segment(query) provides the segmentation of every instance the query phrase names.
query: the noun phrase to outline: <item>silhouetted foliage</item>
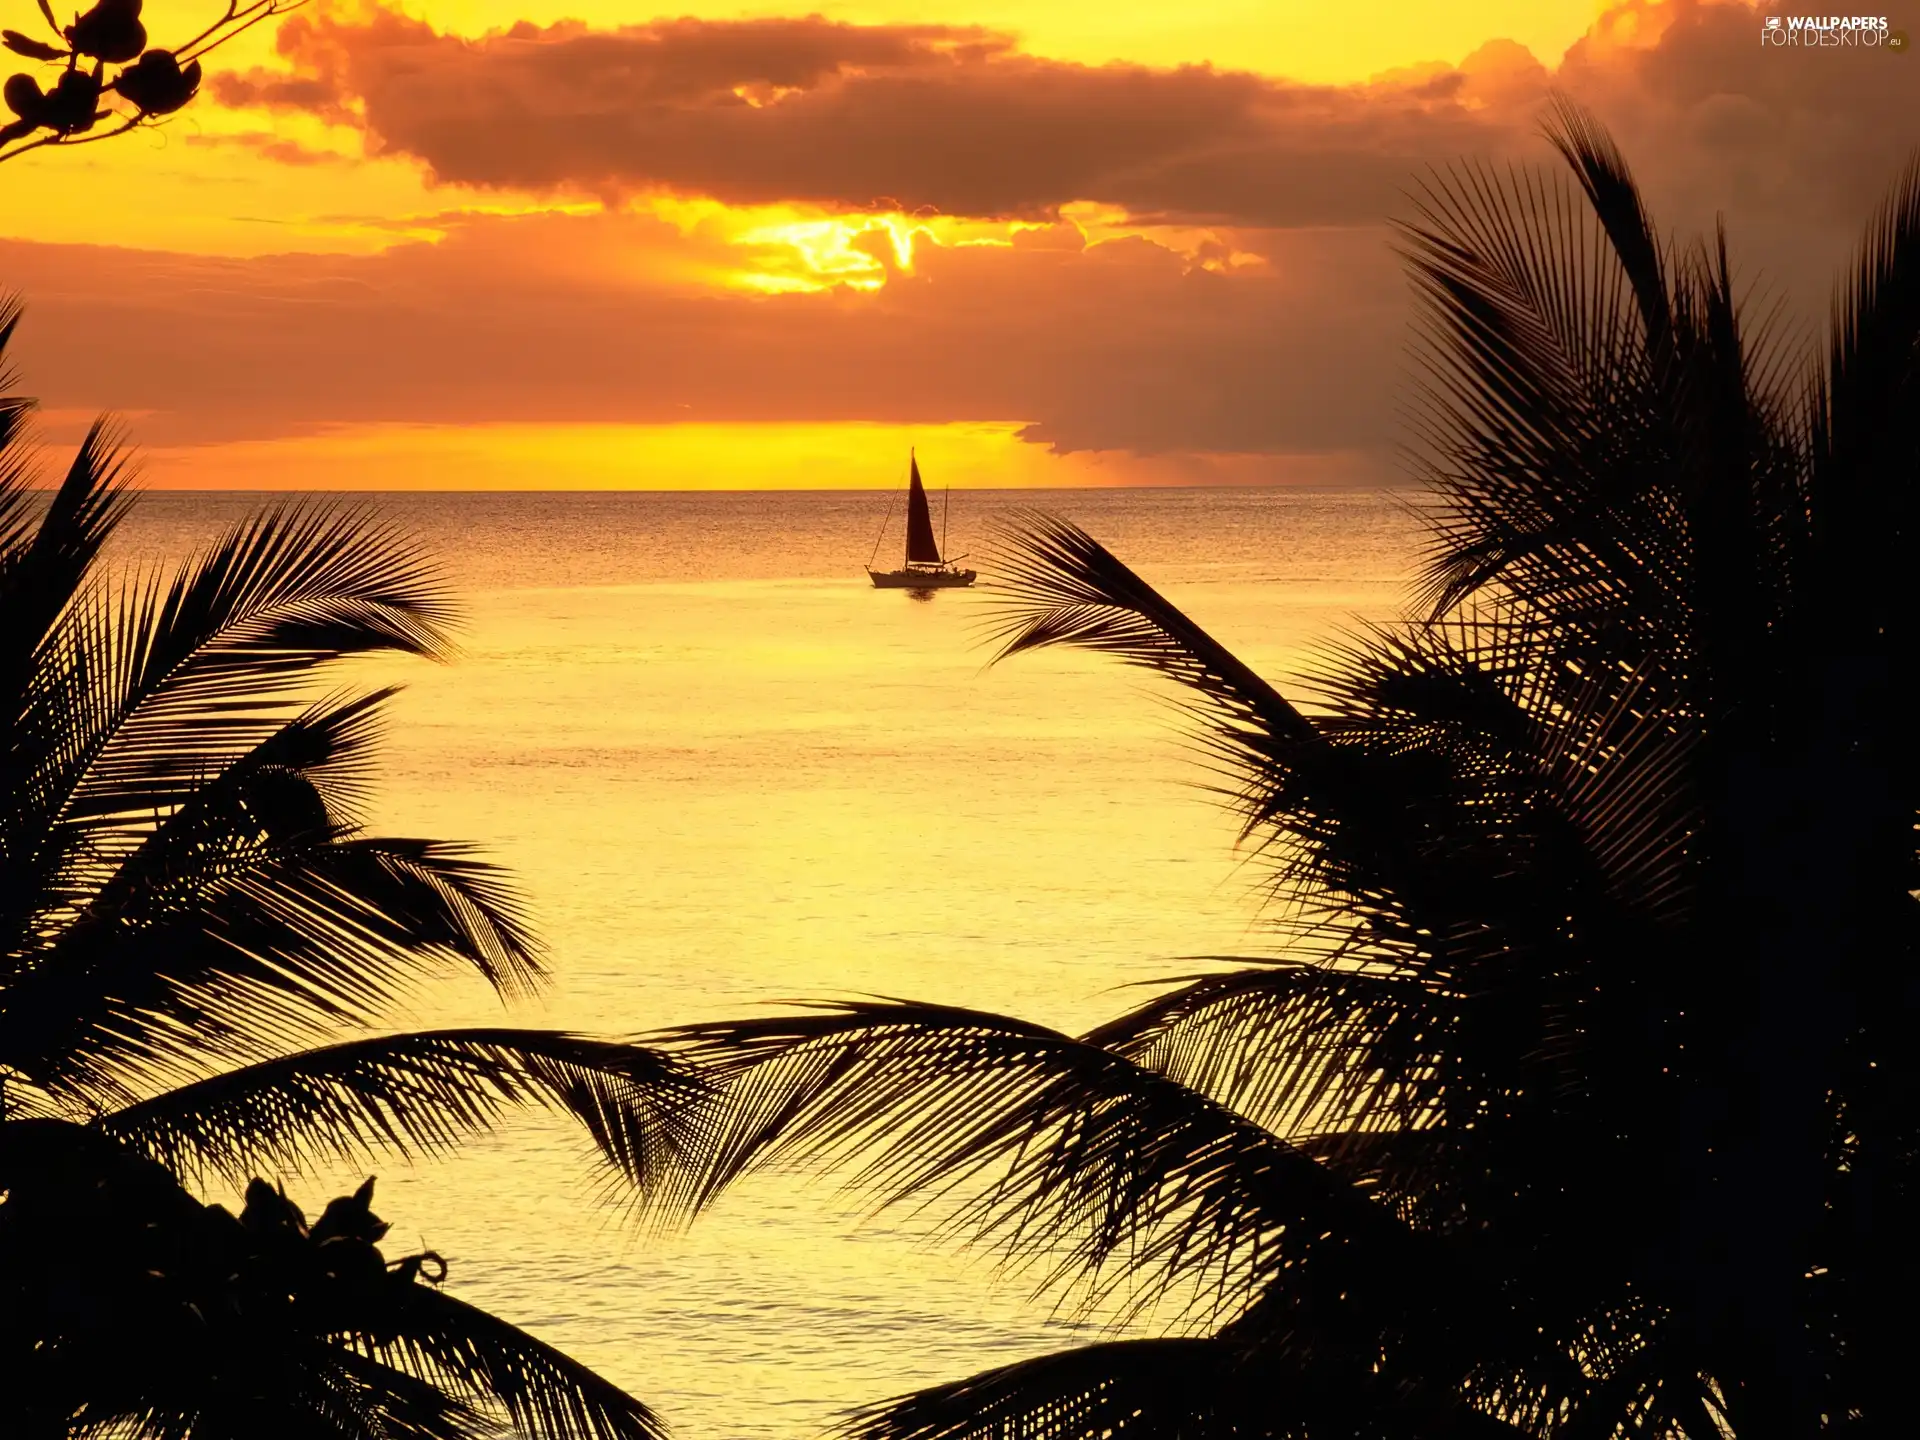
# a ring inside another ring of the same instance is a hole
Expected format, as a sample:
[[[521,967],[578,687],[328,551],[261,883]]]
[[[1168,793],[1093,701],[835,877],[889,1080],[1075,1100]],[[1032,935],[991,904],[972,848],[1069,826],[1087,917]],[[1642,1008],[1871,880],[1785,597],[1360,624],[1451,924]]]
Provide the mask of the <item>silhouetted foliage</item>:
[[[361,513],[301,506],[272,509],[233,530],[172,574],[105,575],[101,553],[129,507],[122,460],[104,426],[93,427],[57,490],[35,494],[23,427],[31,402],[0,397],[0,1118],[1,1216],[20,1258],[47,1244],[34,1227],[102,1205],[104,1272],[80,1264],[47,1278],[46,1305],[96,1316],[32,1363],[70,1365],[46,1383],[58,1404],[97,1381],[78,1415],[143,1416],[147,1436],[443,1436],[478,1434],[474,1395],[485,1392],[523,1421],[521,1385],[542,1435],[607,1437],[645,1434],[645,1412],[581,1368],[430,1290],[374,1290],[427,1330],[351,1324],[360,1356],[290,1350],[262,1370],[278,1330],[157,1337],[152,1382],[188,1386],[151,1413],[133,1406],[140,1374],[87,1361],[124,1339],[111,1285],[144,1283],[127,1244],[214,1245],[151,1303],[193,1310],[200,1285],[222,1286],[219,1231],[170,1177],[245,1179],[321,1161],[440,1152],[529,1104],[571,1114],[615,1171],[644,1190],[675,1164],[703,1089],[681,1065],[645,1048],[554,1031],[488,1028],[378,1033],[391,1004],[423,981],[468,970],[506,997],[536,989],[544,977],[515,894],[499,872],[455,844],[368,834],[358,819],[383,691],[313,699],[314,682],[336,661],[377,652],[443,655],[452,611],[431,567],[401,536]],[[318,1406],[301,1426],[193,1418],[190,1390],[273,1375],[249,1404]],[[398,1366],[421,1381],[394,1391],[362,1361]],[[192,1358],[245,1340],[247,1364]],[[323,1285],[298,1323],[322,1334]],[[0,305],[0,352],[18,320],[17,305]],[[459,1402],[444,1404],[427,1382],[451,1384]],[[46,1338],[29,1306],[27,1348]],[[255,1300],[220,1292],[249,1317]],[[0,1284],[41,1284],[21,1270]]]
[[[378,1247],[388,1228],[371,1210],[373,1181],[331,1202],[312,1225],[282,1191],[255,1178],[239,1214],[194,1200],[164,1169],[91,1130],[58,1121],[18,1121],[0,1133],[0,1392],[11,1436],[41,1440],[98,1432],[218,1440],[336,1440],[470,1440],[500,1436],[509,1422],[523,1435],[601,1440],[658,1440],[663,1431],[645,1406],[533,1337],[436,1289],[448,1267],[431,1251],[388,1260]]]
[[[880,1002],[676,1032],[728,1102],[701,1173],[656,1200],[692,1210],[756,1165],[836,1165],[881,1203],[912,1202],[1096,1303],[1183,1315],[1212,1333],[1074,1349],[905,1398],[856,1417],[860,1440],[1094,1440],[1098,1437],[1869,1436],[1909,1429],[1920,1121],[1917,685],[1920,681],[1920,168],[1900,179],[1837,302],[1826,361],[1813,374],[1737,304],[1724,240],[1680,249],[1660,239],[1612,142],[1583,114],[1561,105],[1548,126],[1574,182],[1465,166],[1433,178],[1402,243],[1424,310],[1422,437],[1433,535],[1414,621],[1349,637],[1289,700],[1074,525],[1034,516],[1012,535],[1001,573],[1007,655],[1059,643],[1107,652],[1186,686],[1194,730],[1272,871],[1287,957],[1226,959],[1083,1037],[948,1007]]]
[[[15,54],[53,68],[45,86],[29,71],[9,76],[1,93],[14,119],[0,128],[0,162],[42,146],[86,143],[112,137],[158,121],[184,108],[195,97],[202,78],[201,57],[262,21],[300,7],[306,0],[230,0],[224,13],[200,33],[173,49],[150,47],[142,18],[143,0],[100,0],[68,24],[60,24],[48,0],[37,1],[53,43],[11,29],[0,31],[0,44]]]

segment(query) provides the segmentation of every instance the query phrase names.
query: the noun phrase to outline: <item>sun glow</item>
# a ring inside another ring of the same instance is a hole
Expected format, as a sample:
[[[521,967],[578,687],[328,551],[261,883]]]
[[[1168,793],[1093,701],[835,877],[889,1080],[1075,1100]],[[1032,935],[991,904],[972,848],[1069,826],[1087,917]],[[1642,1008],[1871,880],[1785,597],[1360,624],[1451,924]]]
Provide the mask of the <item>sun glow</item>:
[[[749,288],[776,292],[825,288],[838,283],[865,290],[880,289],[892,271],[912,272],[915,229],[904,217],[855,215],[783,222],[756,227],[739,235],[733,243],[744,250],[766,258],[761,266],[741,273],[737,283]]]
[[[893,275],[914,275],[916,246],[924,243],[946,248],[969,246],[1010,246],[1021,232],[1054,228],[1054,222],[966,219],[938,214],[873,211],[848,212],[798,205],[738,206],[704,198],[657,194],[633,201],[628,212],[667,222],[699,256],[699,279],[724,288],[774,294],[827,291],[839,287],[868,292],[880,290]]]
[[[839,212],[807,206],[735,206],[708,199],[655,194],[632,202],[627,211],[671,224],[696,258],[674,269],[677,277],[726,289],[772,294],[815,293],[839,288],[868,293],[879,291],[893,278],[917,274],[917,253],[926,245],[945,250],[979,247],[1009,248],[1022,244],[1077,251],[1120,240],[1142,239],[1182,257],[1190,267],[1226,274],[1264,267],[1268,260],[1238,243],[1231,230],[1139,222],[1117,207],[1081,202],[1066,204],[1053,219],[972,219],[939,214],[877,211]]]

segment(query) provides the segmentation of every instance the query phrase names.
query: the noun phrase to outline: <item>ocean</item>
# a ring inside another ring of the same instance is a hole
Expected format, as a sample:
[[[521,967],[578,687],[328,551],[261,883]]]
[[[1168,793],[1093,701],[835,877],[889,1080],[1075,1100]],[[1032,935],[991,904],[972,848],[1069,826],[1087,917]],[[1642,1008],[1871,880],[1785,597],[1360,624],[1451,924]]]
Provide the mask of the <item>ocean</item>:
[[[413,997],[395,1025],[528,1023],[623,1035],[802,1000],[880,994],[1001,1010],[1060,1027],[1085,1028],[1138,1000],[1137,983],[1191,972],[1191,955],[1268,952],[1259,863],[1243,854],[1158,680],[1105,659],[1059,651],[988,665],[988,592],[941,592],[928,601],[871,589],[861,570],[891,504],[883,561],[898,554],[901,517],[895,497],[869,492],[360,495],[349,498],[407,529],[437,558],[467,611],[456,660],[357,662],[340,683],[402,683],[367,819],[378,832],[472,841],[520,879],[555,979],[543,1002],[504,1011],[478,983],[449,983]],[[388,1249],[434,1248],[450,1261],[450,1289],[565,1349],[653,1405],[685,1440],[753,1440],[814,1435],[847,1409],[1108,1333],[1074,1328],[1055,1297],[1000,1279],[980,1257],[925,1244],[902,1216],[873,1215],[818,1178],[749,1179],[685,1234],[643,1234],[566,1123],[532,1118],[441,1162],[379,1165],[376,1209],[394,1225]],[[1009,512],[1034,508],[1077,520],[1263,674],[1284,680],[1344,627],[1396,614],[1421,543],[1407,497],[1376,490],[956,492],[948,548],[978,556]],[[278,496],[158,493],[144,497],[114,549],[119,564],[167,564]],[[361,1173],[284,1177],[311,1214]]]

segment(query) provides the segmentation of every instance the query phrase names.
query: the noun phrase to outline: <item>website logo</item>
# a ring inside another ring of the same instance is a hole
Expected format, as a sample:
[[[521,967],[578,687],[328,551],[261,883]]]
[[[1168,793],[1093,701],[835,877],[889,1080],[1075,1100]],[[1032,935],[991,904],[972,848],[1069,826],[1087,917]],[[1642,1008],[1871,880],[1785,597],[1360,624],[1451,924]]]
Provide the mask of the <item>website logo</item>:
[[[1892,29],[1886,16],[1847,16],[1775,15],[1764,18],[1760,39],[1763,47],[1790,49],[1872,49],[1899,52],[1909,48],[1905,31]]]

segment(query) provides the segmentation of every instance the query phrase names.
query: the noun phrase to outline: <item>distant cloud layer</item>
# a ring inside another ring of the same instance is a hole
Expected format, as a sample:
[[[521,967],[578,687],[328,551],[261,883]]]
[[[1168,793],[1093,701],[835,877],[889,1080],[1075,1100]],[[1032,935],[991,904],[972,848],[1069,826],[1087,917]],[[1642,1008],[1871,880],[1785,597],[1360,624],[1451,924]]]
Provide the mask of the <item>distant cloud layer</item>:
[[[284,256],[248,261],[0,242],[0,270],[31,297],[24,358],[41,393],[96,396],[141,412],[140,435],[156,445],[266,437],[323,423],[385,421],[1031,420],[1033,439],[1070,449],[1316,453],[1378,448],[1387,395],[1378,358],[1393,354],[1401,329],[1401,285],[1389,255],[1327,231],[1290,238],[1261,277],[1214,275],[1143,239],[1083,248],[1073,228],[1028,233],[1017,248],[917,246],[915,271],[870,294],[691,294],[660,285],[613,286],[569,273],[554,257],[689,246],[671,227],[635,216],[478,217],[437,245],[406,244],[377,257]]]
[[[1392,212],[1415,171],[1462,156],[1525,153],[1544,96],[1556,85],[1597,108],[1635,151],[1654,186],[1730,208],[1859,213],[1920,136],[1920,72],[1908,58],[1877,51],[1785,51],[1760,45],[1760,15],[1749,4],[1624,0],[1552,72],[1520,47],[1495,40],[1458,66],[1430,65],[1350,87],[1311,86],[1210,67],[1087,66],[1022,55],[1007,36],[958,26],[856,26],[819,19],[668,21],[613,30],[523,24],[476,40],[449,35],[387,10],[294,17],[278,35],[287,69],[216,77],[213,90],[226,104],[293,106],[361,126],[372,149],[414,156],[447,184],[600,194],[661,188],[739,203],[802,201],[856,209],[879,205],[971,216],[1046,217],[1067,201],[1103,201],[1144,217],[1251,227],[1369,224]]]
[[[214,91],[225,103],[291,106],[362,123],[376,148],[421,158],[443,182],[524,189],[629,190],[662,187],[738,203],[797,201],[999,217],[1043,217],[1068,200],[1104,201],[1143,215],[1250,225],[1349,224],[1377,219],[1418,161],[1486,147],[1486,128],[1447,82],[1358,92],[1297,85],[1203,67],[1085,66],[1019,55],[1008,37],[958,27],[854,26],[816,18],[730,22],[679,20],[598,32],[571,22],[469,40],[437,33],[424,23],[380,10],[364,21],[298,16],[282,28],[279,44],[293,71],[220,76]]]
[[[1560,87],[1613,127],[1663,221],[1689,234],[1724,212],[1743,275],[1797,296],[1802,317],[1820,318],[1829,282],[1920,134],[1920,60],[1880,53],[1763,50],[1758,12],[1746,5],[1628,0],[1550,71],[1518,46],[1495,40],[1460,64],[1422,67],[1349,88],[1313,87],[1207,68],[1091,67],[1026,57],[1001,36],[961,27],[848,26],[817,19],[663,23],[604,32],[566,24],[464,40],[386,11],[296,16],[280,33],[284,67],[212,81],[226,104],[299,109],[358,126],[369,149],[414,157],[450,186],[568,195],[667,190],[737,202],[802,201],[854,213],[872,207],[1042,219],[1079,200],[1216,233],[1215,249],[1265,258],[1218,274],[1148,237],[1086,247],[1070,224],[1024,233],[1013,247],[918,247],[915,264],[876,292],[743,296],[686,281],[728,267],[713,243],[637,213],[466,218],[441,245],[405,244],[377,258],[286,256],[240,261],[12,244],[0,246],[3,272],[34,299],[24,353],[38,385],[63,403],[155,412],[140,426],[156,443],[270,435],[343,421],[1030,420],[1032,438],[1070,449],[1370,456],[1387,473],[1405,376],[1406,296],[1383,228],[1424,166],[1472,155],[1534,163],[1547,157],[1534,132],[1544,96]],[[228,141],[274,154],[265,132]]]

